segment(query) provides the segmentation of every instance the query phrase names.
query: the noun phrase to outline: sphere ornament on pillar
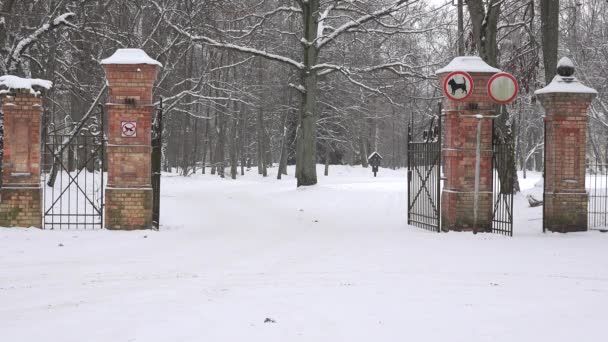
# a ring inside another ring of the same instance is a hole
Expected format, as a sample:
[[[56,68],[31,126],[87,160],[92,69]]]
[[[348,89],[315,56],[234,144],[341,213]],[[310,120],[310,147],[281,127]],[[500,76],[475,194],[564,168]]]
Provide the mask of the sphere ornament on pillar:
[[[563,77],[570,77],[574,75],[575,69],[574,65],[571,60],[567,57],[562,57],[558,63],[557,68],[557,74]]]
[[[535,92],[535,94],[542,100],[544,94],[588,94],[594,96],[598,94],[596,90],[583,85],[574,75],[575,69],[574,65],[570,59],[566,57],[562,57],[558,63],[557,68],[557,74],[549,85]]]

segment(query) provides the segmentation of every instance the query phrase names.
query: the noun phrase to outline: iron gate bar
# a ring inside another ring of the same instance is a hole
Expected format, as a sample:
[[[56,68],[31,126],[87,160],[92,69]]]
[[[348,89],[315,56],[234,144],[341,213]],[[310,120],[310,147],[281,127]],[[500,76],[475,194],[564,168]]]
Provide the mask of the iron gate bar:
[[[588,229],[593,230],[608,231],[608,163],[602,162],[600,157],[595,156],[595,158],[589,161],[586,168],[587,171],[585,177],[590,180],[592,179],[587,187],[588,195],[588,211],[587,213]]]
[[[423,188],[429,198],[432,198],[432,196],[428,189],[427,184],[429,179],[431,175],[434,170],[433,169],[425,170],[427,174],[423,177],[418,168],[416,166],[415,170],[419,177],[417,180],[421,182],[420,187],[417,192],[415,197],[412,202],[416,202],[416,201],[422,192]],[[423,151],[426,143],[418,144],[420,143],[412,143],[412,145],[416,146],[418,145],[423,146]],[[433,161],[433,166],[437,163],[440,156],[437,156]],[[434,211],[438,211],[431,199],[430,204],[432,206]],[[428,158],[428,153],[424,153],[424,159]],[[427,166],[426,159],[423,165]],[[415,152],[420,152],[419,150]]]
[[[546,191],[547,187],[546,180],[546,163],[547,147],[546,143],[547,139],[547,123],[543,118],[543,129],[544,127],[543,136],[544,134],[543,141],[544,146],[543,151],[543,174],[542,172],[543,180],[543,200],[542,207],[543,205],[542,214],[542,229],[543,233],[546,233],[546,218],[545,220],[546,214]],[[524,163],[523,167],[526,167],[526,164]]]
[[[84,119],[75,125],[79,129],[68,134],[59,134],[55,131],[47,130],[45,137],[42,158],[42,178],[44,189],[44,195],[43,225],[45,229],[65,228],[99,229],[103,228],[104,186],[105,156],[104,151],[106,142],[104,128],[103,106],[97,106],[98,112],[88,113]],[[56,177],[60,178],[53,183],[47,184],[47,176]],[[46,126],[53,126],[55,121],[51,119]],[[67,150],[67,166],[65,160],[65,154]],[[64,177],[68,183],[64,186]],[[52,174],[55,167],[57,174]],[[92,124],[85,127],[91,120]],[[65,126],[63,130],[69,129]]]
[[[60,163],[62,169],[65,170],[70,180],[70,181],[60,194],[58,198],[54,201],[49,209],[45,212],[45,216],[53,209],[55,205],[67,191],[72,183],[74,183],[79,191],[76,192],[77,195],[80,191],[84,195],[86,200],[97,210],[99,214],[101,214],[101,210],[95,207],[95,205],[88,196],[85,191],[81,188],[76,179],[80,174],[86,167],[83,167],[77,172],[76,177],[72,177],[69,170],[65,167],[63,163]],[[85,164],[89,163],[96,156],[93,154],[86,160]],[[98,146],[92,153],[96,153],[102,146]],[[60,158],[55,155],[53,154],[54,158]],[[85,184],[86,182],[86,172],[85,174]],[[77,206],[78,205],[79,201],[76,201]],[[68,196],[72,195],[68,192]],[[49,152],[54,153],[52,150]]]
[[[493,202],[492,211],[492,223],[491,232],[509,236],[513,236],[513,223],[514,183],[515,179],[514,168],[514,158],[512,146],[502,141],[496,134],[494,127],[493,123],[492,156],[492,183],[493,193],[492,198]]]
[[[152,179],[153,201],[152,223],[154,228],[159,229],[160,225],[160,196],[161,174],[162,150],[162,136],[163,124],[162,120],[163,112],[163,100],[161,96],[157,111],[156,120],[152,126],[153,131],[152,144]]]
[[[408,224],[431,231],[440,232],[441,204],[441,148],[442,144],[441,139],[441,116],[442,112],[441,103],[439,103],[438,110],[438,115],[432,117],[428,130],[423,131],[423,141],[413,142],[413,120],[408,127],[407,151],[408,159]]]

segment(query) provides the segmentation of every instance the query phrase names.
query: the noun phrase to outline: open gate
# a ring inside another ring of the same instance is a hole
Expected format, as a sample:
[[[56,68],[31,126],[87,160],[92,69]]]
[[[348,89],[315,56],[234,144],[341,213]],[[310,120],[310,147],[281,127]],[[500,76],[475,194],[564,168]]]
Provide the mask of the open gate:
[[[515,157],[513,145],[508,143],[496,134],[495,129],[493,134],[492,159],[493,181],[492,232],[495,233],[509,236],[513,236],[513,210],[514,186],[516,178]]]
[[[408,224],[431,231],[440,232],[441,212],[441,116],[437,115],[432,118],[427,129],[423,131],[422,140],[415,141],[411,123],[408,127],[408,141],[407,145],[408,163]],[[514,186],[516,177],[514,164],[515,160],[514,147],[493,133],[492,158],[493,182],[492,211],[492,226],[490,232],[509,236],[513,236],[513,216]],[[441,113],[441,105],[438,112]]]
[[[408,224],[421,228],[436,232],[440,232],[440,219],[441,207],[440,208],[441,189],[441,106],[439,106],[439,115],[432,117],[427,130],[423,131],[422,141],[414,141],[412,123],[408,127],[407,151],[408,171]]]
[[[69,122],[59,125],[52,119],[46,123],[42,146],[42,182],[44,203],[43,208],[43,229],[103,229],[104,194],[105,174],[105,149],[106,141],[103,125],[103,106],[97,106],[94,112],[80,122]]]

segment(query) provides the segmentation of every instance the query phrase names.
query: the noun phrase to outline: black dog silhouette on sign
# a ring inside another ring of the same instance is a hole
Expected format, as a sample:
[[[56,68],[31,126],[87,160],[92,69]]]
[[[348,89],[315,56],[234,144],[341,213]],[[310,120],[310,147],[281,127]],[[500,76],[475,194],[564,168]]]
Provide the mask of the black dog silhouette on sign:
[[[122,129],[121,136],[124,137],[136,137],[136,122],[123,122],[121,123]]]
[[[465,78],[463,77],[462,79],[462,83],[457,83],[455,80],[455,78],[451,78],[448,83],[449,87],[450,86],[451,93],[454,97],[456,92],[456,91],[460,89],[466,94],[468,94],[467,86]]]

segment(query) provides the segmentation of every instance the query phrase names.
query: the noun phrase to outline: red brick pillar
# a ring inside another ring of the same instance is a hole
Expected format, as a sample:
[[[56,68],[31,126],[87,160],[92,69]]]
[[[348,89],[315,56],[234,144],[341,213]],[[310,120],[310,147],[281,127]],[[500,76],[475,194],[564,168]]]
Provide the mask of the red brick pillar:
[[[36,91],[31,88],[32,83],[42,84],[46,88],[50,88],[51,83],[47,81],[23,79],[11,76],[2,76],[11,78],[5,83],[0,77],[0,88],[7,88],[1,92],[2,111],[4,115],[4,148],[1,197],[0,204],[0,226],[11,227],[35,227],[42,228],[42,194],[40,173],[41,169],[41,128],[42,100]],[[11,84],[15,86],[25,88],[11,88]]]
[[[472,56],[456,57],[448,66],[437,71],[441,85],[450,73],[454,71],[463,71],[469,74],[473,80],[474,88],[471,95],[462,101],[454,101],[444,96],[443,101],[443,110],[445,117],[443,128],[445,135],[442,153],[445,179],[441,197],[442,231],[470,231],[474,229],[474,210],[475,180],[478,119],[470,116],[477,115],[490,116],[494,114],[495,105],[487,92],[487,84],[490,78],[500,70],[490,67],[481,58]],[[481,134],[481,149],[478,216],[476,231],[482,232],[491,229],[492,215],[492,119],[482,119]]]
[[[108,116],[108,146],[107,150],[108,166],[108,183],[105,194],[106,209],[105,224],[107,229],[119,229],[126,230],[151,228],[152,224],[152,208],[151,161],[151,124],[154,111],[152,93],[160,63],[150,58],[144,51],[137,49],[119,49],[110,57],[102,61],[109,86],[109,101],[106,105]]]
[[[563,232],[586,231],[588,226],[587,218],[588,198],[585,185],[586,163],[586,147],[587,111],[593,99],[597,95],[596,91],[583,85],[574,77],[574,66],[568,58],[562,58],[558,65],[558,74],[548,86],[535,93],[545,110],[545,177],[544,200],[544,216],[545,228],[554,232]]]

